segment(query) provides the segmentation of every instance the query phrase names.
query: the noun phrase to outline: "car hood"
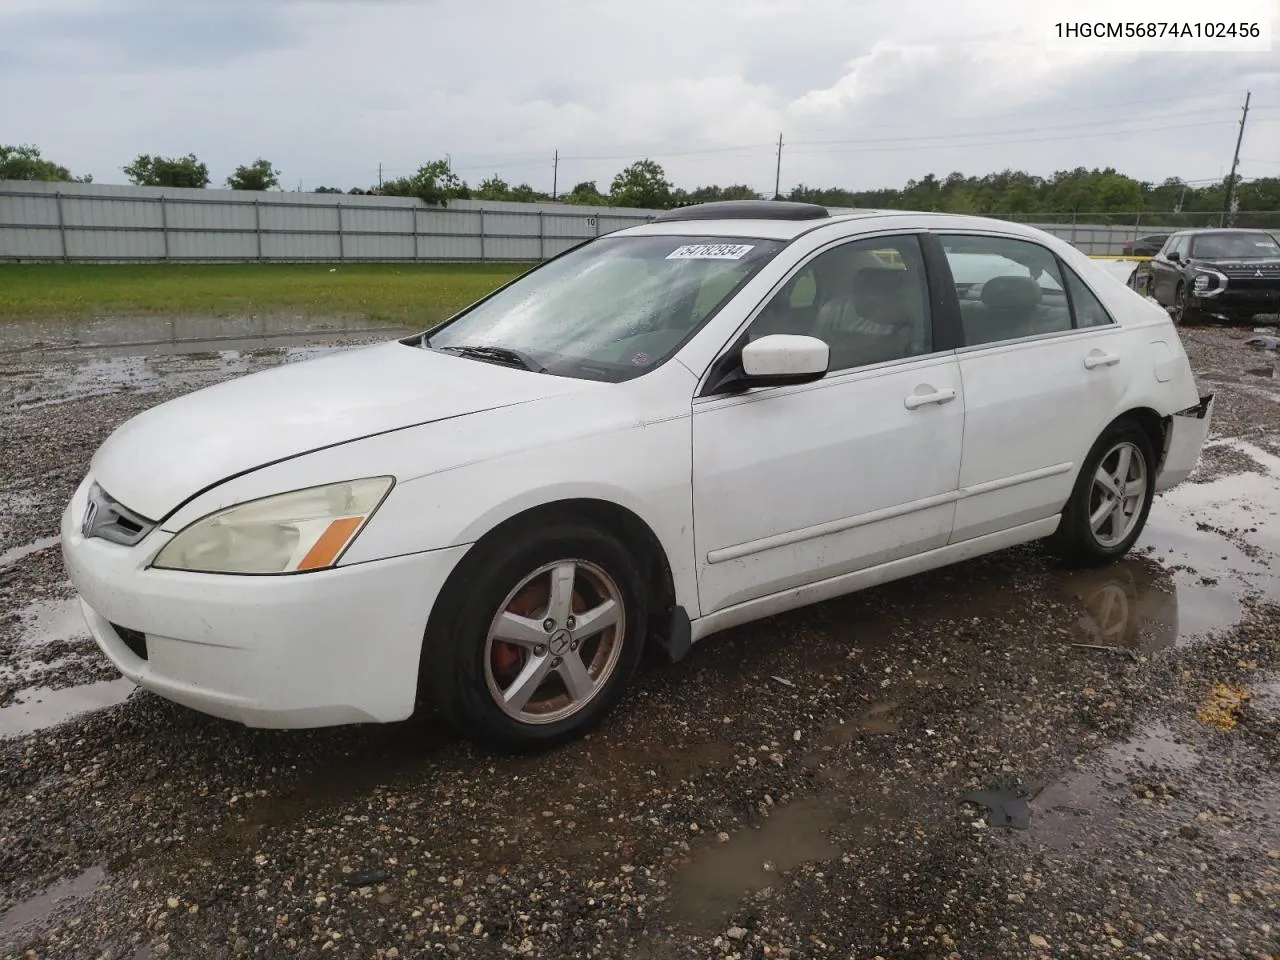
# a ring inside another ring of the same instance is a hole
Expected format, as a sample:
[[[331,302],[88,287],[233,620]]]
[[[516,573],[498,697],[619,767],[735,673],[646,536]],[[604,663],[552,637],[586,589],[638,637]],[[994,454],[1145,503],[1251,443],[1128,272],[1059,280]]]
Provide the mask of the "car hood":
[[[211,386],[156,406],[121,425],[96,452],[89,469],[95,480],[119,503],[157,522],[198,492],[250,470],[316,450],[394,430],[533,401],[590,387],[591,383],[471,360],[391,342],[281,366]]]
[[[1188,259],[1188,265],[1235,272],[1250,272],[1259,269],[1265,274],[1274,275],[1275,271],[1280,268],[1280,258],[1222,259],[1193,257]]]

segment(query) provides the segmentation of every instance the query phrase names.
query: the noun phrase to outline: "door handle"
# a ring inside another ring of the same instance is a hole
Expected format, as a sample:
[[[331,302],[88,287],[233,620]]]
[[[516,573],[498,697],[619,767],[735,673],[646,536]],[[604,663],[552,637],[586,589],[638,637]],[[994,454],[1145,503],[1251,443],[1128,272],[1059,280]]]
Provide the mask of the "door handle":
[[[1088,369],[1093,369],[1102,366],[1112,366],[1120,362],[1121,357],[1117,354],[1105,353],[1098,351],[1093,351],[1084,360],[1084,366]]]
[[[922,389],[931,389],[927,387],[918,387],[917,391],[907,396],[904,401],[907,409],[914,409],[931,404],[943,404],[952,400],[956,397],[956,391],[950,388],[924,393],[918,392]]]

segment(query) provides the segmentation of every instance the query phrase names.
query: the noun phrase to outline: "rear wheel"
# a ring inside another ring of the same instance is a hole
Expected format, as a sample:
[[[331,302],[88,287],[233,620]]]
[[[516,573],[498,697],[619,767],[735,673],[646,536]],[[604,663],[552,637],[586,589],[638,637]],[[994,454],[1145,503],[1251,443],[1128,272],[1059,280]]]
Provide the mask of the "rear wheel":
[[[642,581],[635,561],[620,541],[590,526],[562,522],[481,550],[466,560],[460,576],[454,578],[429,626],[422,661],[422,680],[433,701],[458,731],[495,747],[514,749],[549,747],[580,736],[596,724],[619,701],[638,664],[646,628]]]
[[[1131,548],[1143,529],[1153,501],[1156,463],[1151,439],[1139,425],[1130,420],[1121,420],[1111,426],[1095,444],[1084,463],[1057,530],[1049,541],[1050,548],[1065,561],[1083,566],[1100,565],[1121,557]]]

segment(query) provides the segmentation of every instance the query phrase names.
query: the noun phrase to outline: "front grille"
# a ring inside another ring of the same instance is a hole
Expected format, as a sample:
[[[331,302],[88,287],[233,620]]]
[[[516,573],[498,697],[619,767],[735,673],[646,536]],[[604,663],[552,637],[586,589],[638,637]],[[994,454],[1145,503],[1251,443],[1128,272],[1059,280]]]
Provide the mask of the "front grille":
[[[130,629],[113,623],[109,624],[121,640],[136,656],[143,660],[147,660],[148,656],[146,636],[143,632]]]
[[[129,509],[109,495],[103,488],[94,482],[89,492],[81,527],[83,536],[87,538],[99,537],[126,546],[133,546],[142,540],[154,527],[155,523]]]
[[[1237,266],[1217,268],[1232,281],[1247,279],[1259,281],[1280,281],[1280,265],[1261,265],[1259,266]]]

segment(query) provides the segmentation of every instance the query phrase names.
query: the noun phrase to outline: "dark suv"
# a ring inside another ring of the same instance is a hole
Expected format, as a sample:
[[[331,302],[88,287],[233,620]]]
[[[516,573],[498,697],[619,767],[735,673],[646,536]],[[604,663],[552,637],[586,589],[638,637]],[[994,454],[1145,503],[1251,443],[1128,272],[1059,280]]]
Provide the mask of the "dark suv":
[[[1141,256],[1150,257],[1155,255],[1162,247],[1170,234],[1158,234],[1145,236],[1125,242],[1122,247],[1122,256]]]
[[[1249,320],[1259,314],[1280,313],[1280,242],[1270,233],[1258,230],[1236,229],[1200,229],[1181,231],[1171,234],[1161,249],[1146,266],[1145,292],[1166,308],[1171,308],[1178,324],[1211,317],[1228,320]]]

